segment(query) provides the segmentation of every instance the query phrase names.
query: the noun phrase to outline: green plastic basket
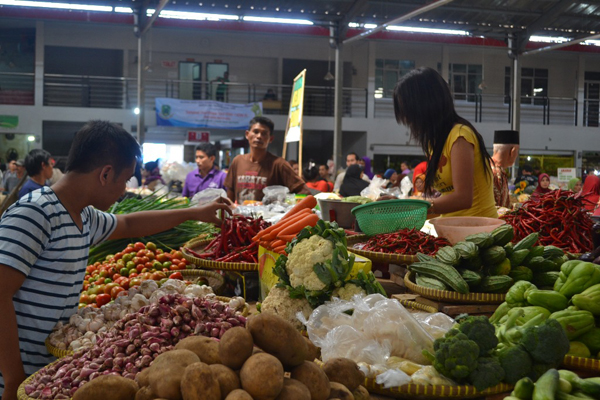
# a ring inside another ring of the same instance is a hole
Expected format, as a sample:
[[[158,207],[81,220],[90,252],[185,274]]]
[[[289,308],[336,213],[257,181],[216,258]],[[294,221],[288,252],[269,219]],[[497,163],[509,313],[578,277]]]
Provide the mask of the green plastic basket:
[[[356,218],[361,230],[368,235],[374,235],[393,232],[402,229],[421,229],[426,221],[427,215],[427,211],[430,205],[428,201],[407,199],[405,200],[394,200],[378,201],[355,207],[351,211]]]

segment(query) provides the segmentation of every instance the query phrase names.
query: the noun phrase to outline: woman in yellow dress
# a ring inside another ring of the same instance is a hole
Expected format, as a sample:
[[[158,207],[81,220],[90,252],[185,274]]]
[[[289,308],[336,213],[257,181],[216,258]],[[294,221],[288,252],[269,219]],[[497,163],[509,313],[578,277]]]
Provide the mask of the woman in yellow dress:
[[[471,123],[456,113],[452,96],[447,84],[437,71],[430,68],[420,68],[412,71],[401,78],[394,91],[394,105],[396,120],[409,128],[412,137],[422,148],[429,160],[425,177],[424,192],[426,197],[436,190],[442,194],[439,198],[427,199],[432,203],[429,212],[433,214],[440,214],[444,217],[451,216],[475,216],[497,218],[493,189],[493,177],[491,169],[491,158],[485,147],[483,139]]]

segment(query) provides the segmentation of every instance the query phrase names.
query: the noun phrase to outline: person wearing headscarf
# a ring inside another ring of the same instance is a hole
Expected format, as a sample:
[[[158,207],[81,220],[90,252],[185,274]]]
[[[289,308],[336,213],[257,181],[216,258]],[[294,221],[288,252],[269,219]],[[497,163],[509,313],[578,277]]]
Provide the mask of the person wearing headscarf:
[[[532,194],[532,198],[539,197],[542,195],[552,191],[549,187],[550,183],[550,179],[548,174],[543,173],[539,175],[538,180],[538,185]]]
[[[344,197],[355,196],[359,196],[362,190],[368,187],[369,183],[365,181],[360,177],[362,172],[361,168],[358,164],[350,165],[346,171],[344,179],[340,188],[340,195]]]
[[[386,188],[390,188],[399,186],[400,179],[398,179],[398,174],[395,169],[390,168],[388,169],[387,169],[383,175],[384,179],[387,179],[389,182]]]
[[[372,171],[372,162],[370,158],[366,156],[361,158],[364,162],[364,173],[368,178],[372,180],[374,176],[374,174]]]
[[[594,211],[597,206],[600,199],[600,178],[593,174],[589,174],[585,179],[581,193],[582,196],[586,199],[585,204],[585,208],[589,211]]]
[[[425,173],[421,173],[421,174],[413,176],[413,189],[412,196],[423,196],[425,177]]]
[[[142,171],[142,175],[144,179],[144,184],[149,190],[154,191],[159,183],[165,184],[160,173],[159,166],[158,161],[147,162],[144,166]]]
[[[568,183],[568,189],[573,192],[575,193],[579,193],[581,191],[582,187],[581,179],[579,178],[572,178]]]

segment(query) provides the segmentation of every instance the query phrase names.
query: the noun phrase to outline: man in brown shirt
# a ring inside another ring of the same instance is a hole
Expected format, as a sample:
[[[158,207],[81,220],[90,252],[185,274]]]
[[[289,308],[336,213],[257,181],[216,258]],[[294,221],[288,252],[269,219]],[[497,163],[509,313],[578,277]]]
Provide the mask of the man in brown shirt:
[[[508,178],[505,169],[513,165],[519,152],[519,132],[511,130],[504,130],[502,131],[495,131],[494,138],[493,152],[492,161],[493,159],[492,168],[494,180],[494,193],[496,206],[510,208],[510,199],[508,185]]]
[[[229,199],[242,205],[246,201],[260,201],[263,197],[263,189],[268,186],[278,185],[287,186],[292,193],[310,193],[304,181],[294,172],[287,161],[268,152],[267,148],[274,139],[273,133],[274,125],[270,119],[262,116],[257,116],[250,121],[249,128],[244,134],[250,145],[250,153],[236,156],[231,164],[225,181],[225,185]]]

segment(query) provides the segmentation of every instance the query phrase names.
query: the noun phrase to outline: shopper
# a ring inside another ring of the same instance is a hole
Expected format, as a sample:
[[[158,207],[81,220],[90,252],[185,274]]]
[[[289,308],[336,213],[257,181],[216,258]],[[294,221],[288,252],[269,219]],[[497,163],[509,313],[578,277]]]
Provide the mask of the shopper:
[[[407,161],[403,161],[405,162],[402,162],[400,167],[401,173],[407,176],[411,174],[411,170],[408,165],[409,165]]]
[[[306,186],[310,189],[316,190],[320,192],[330,192],[331,190],[328,182],[322,179],[319,174],[319,170],[316,164],[313,160],[310,160],[306,168],[303,169],[303,177],[306,182]]]
[[[598,205],[600,198],[600,178],[591,172],[585,179],[583,185],[582,189],[581,194],[585,199],[585,208],[589,211],[594,211]]]
[[[498,218],[493,193],[493,179],[490,164],[491,158],[486,149],[483,139],[471,123],[456,113],[452,96],[447,84],[438,72],[430,68],[420,68],[411,71],[401,78],[394,91],[394,105],[396,120],[409,128],[412,138],[420,145],[429,159],[424,190],[426,195],[432,194],[434,188],[441,192],[441,197],[431,200],[430,213],[446,216],[478,216]]]
[[[158,160],[145,163],[143,168],[141,172],[142,174],[143,185],[147,187],[147,189],[154,192],[159,189],[159,185],[166,185],[160,173],[159,163],[159,159]]]
[[[412,196],[424,197],[423,196],[426,175],[424,173],[420,173],[422,174],[417,175],[414,180],[413,187]]]
[[[295,160],[289,160],[288,162],[290,166],[296,175],[299,175],[299,163]]]
[[[60,169],[56,167],[56,161],[54,158],[50,158],[50,163],[53,169],[52,177],[46,181],[47,185],[47,186],[51,186],[57,182],[62,178],[63,174],[63,173]]]
[[[263,189],[268,186],[277,185],[287,186],[292,193],[310,194],[304,182],[292,169],[287,161],[268,152],[268,146],[274,139],[274,124],[268,117],[258,116],[250,121],[249,128],[244,134],[250,145],[250,153],[236,156],[230,166],[225,182],[228,198],[241,204],[245,201],[260,201],[263,197]]]
[[[496,205],[500,207],[510,208],[510,197],[508,185],[508,178],[505,169],[513,165],[519,152],[519,132],[512,130],[500,130],[494,132],[494,138],[492,162],[492,168],[494,180],[494,194]]]
[[[196,146],[195,153],[195,160],[198,167],[196,170],[190,172],[186,177],[182,193],[184,197],[192,198],[197,193],[208,188],[224,188],[225,179],[227,174],[215,167],[215,162],[217,151],[216,146],[210,143],[202,143]]]
[[[399,179],[399,175],[398,174],[395,170],[390,168],[391,169],[387,169],[383,175],[383,177],[389,181],[387,188],[398,187],[401,179]]]
[[[550,183],[550,179],[548,174],[543,173],[539,175],[538,180],[538,185],[532,194],[532,198],[537,198],[547,193],[552,191],[549,187]]]
[[[356,164],[359,162],[360,158],[358,154],[351,152],[353,153],[349,153],[346,157],[346,164],[347,168],[352,165]],[[339,193],[341,185],[344,179],[345,175],[345,171],[339,174],[336,178],[334,185],[334,191]],[[367,176],[363,174],[361,178],[367,182],[370,182],[370,180]]]
[[[34,149],[29,152],[25,159],[25,166],[29,178],[21,188],[18,194],[18,198],[20,198],[27,194],[44,186],[46,186],[46,181],[52,177],[53,173],[53,169],[50,160],[51,156],[47,151],[40,149]]]
[[[126,182],[134,172],[135,161],[141,154],[139,145],[133,137],[119,126],[105,121],[91,121],[76,134],[69,154],[64,177],[52,187],[43,187],[20,199],[7,210],[0,221],[0,312],[2,319],[0,326],[0,392],[4,400],[15,400],[18,386],[28,376],[54,360],[43,343],[58,321],[63,321],[76,312],[90,247],[109,239],[148,236],[171,228],[187,220],[197,220],[220,224],[216,210],[231,211],[223,199],[201,207],[164,211],[151,211],[120,215],[114,215],[99,211],[108,209],[124,192]]]
[[[8,167],[4,174],[2,179],[2,183],[1,187],[3,192],[9,193],[18,185],[19,179],[17,176],[17,160],[12,160],[8,163]]]
[[[371,180],[373,179],[374,175],[374,173],[372,171],[372,162],[370,158],[366,156],[364,157],[362,157],[362,158],[364,165],[363,171],[366,176]]]
[[[582,183],[580,178],[572,178],[568,183],[568,189],[576,194],[580,192],[582,188]]]
[[[369,183],[363,180],[362,177],[363,172],[358,164],[350,165],[346,171],[340,190],[340,195],[344,197],[355,196],[359,196],[363,190],[369,186]]]
[[[324,164],[320,164],[322,165],[319,165],[319,175],[321,178],[323,180],[330,183],[333,191],[333,182],[332,182],[330,177],[329,170],[328,166]]]
[[[515,185],[518,186],[520,182],[524,181],[527,183],[526,186],[537,186],[538,182],[538,177],[535,175],[533,175],[533,169],[530,165],[526,164],[522,167],[519,177],[515,180]]]

